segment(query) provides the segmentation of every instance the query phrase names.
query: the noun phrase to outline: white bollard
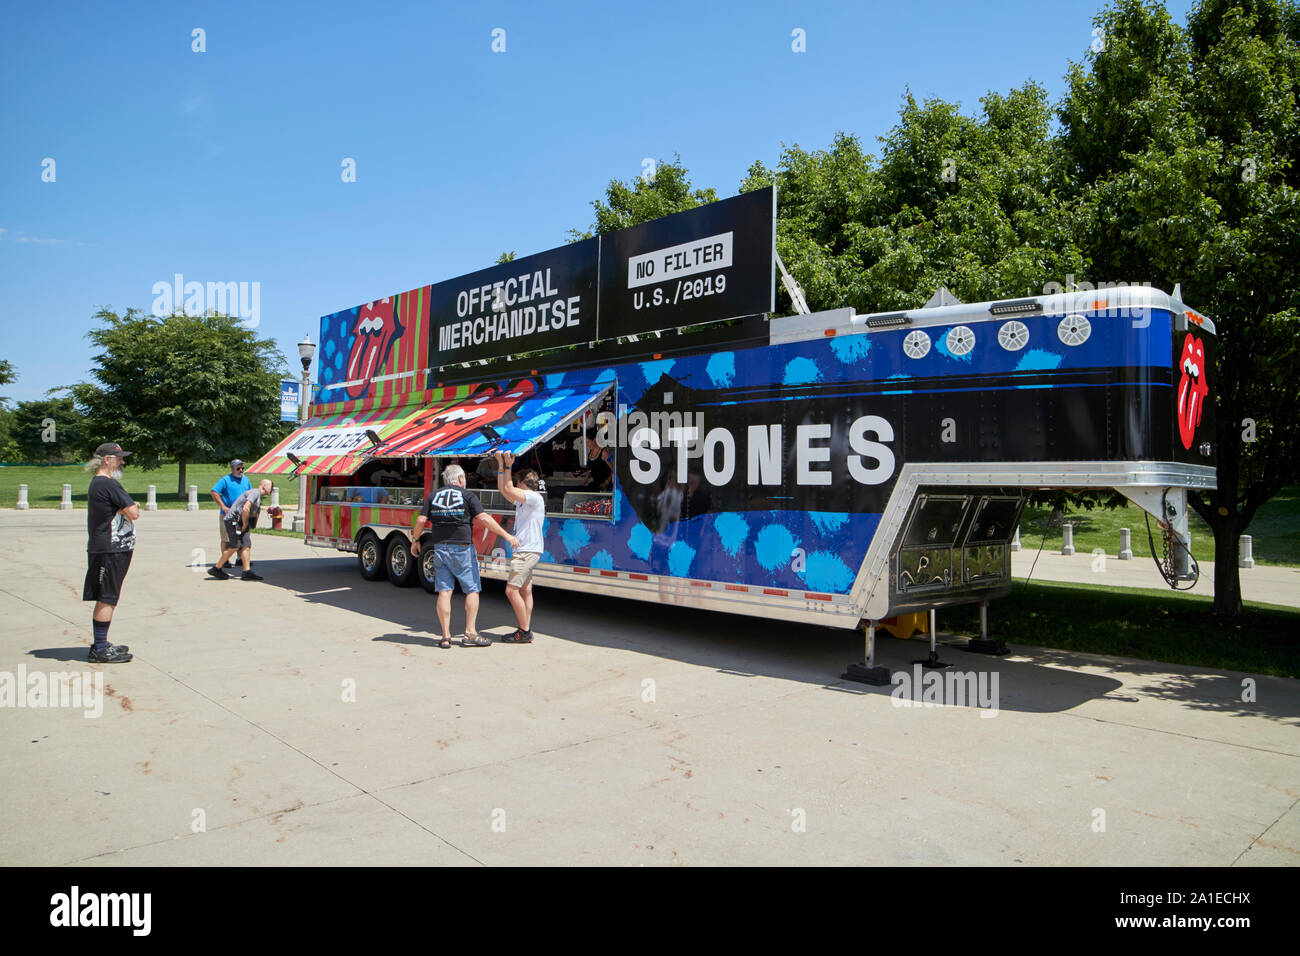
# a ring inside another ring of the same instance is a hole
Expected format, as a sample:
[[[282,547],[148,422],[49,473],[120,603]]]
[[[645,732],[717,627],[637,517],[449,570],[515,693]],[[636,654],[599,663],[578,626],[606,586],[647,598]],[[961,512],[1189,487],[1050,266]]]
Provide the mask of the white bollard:
[[[1120,548],[1118,555],[1118,560],[1130,560],[1134,557],[1131,548],[1131,533],[1129,528],[1120,528]]]
[[[1010,544],[1010,550],[1014,552],[1020,551],[1022,546],[1020,540],[1020,535],[1018,526],[1017,526]]]
[[[60,510],[72,510],[73,506],[71,499],[71,484],[66,483],[62,485],[62,495],[60,505]]]
[[[156,486],[151,484],[147,486],[147,498],[145,510],[150,511],[156,511],[158,508],[156,498]]]
[[[186,508],[187,511],[195,511],[199,510],[199,506],[197,496],[197,485],[190,484],[188,490],[188,500]]]
[[[24,484],[20,484],[18,490],[18,498],[16,506],[16,510],[29,510],[28,493],[28,485]]]
[[[1249,569],[1255,567],[1255,562],[1253,556],[1253,537],[1250,535],[1241,535],[1239,539],[1239,568],[1245,568]]]
[[[1061,553],[1063,555],[1074,555],[1076,552],[1073,541],[1073,525],[1066,522],[1063,526],[1063,543]]]
[[[271,498],[271,507],[280,507],[279,487],[273,486]]]

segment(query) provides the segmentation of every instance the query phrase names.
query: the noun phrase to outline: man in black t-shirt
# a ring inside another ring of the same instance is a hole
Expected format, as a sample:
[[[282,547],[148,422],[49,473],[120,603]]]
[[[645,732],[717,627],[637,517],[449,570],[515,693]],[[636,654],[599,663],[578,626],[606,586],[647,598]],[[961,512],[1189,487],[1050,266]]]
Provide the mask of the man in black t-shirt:
[[[134,521],[139,519],[139,507],[125,491],[120,482],[127,453],[117,443],[104,443],[97,448],[87,467],[94,472],[88,491],[88,535],[87,556],[88,568],[83,588],[83,600],[96,602],[92,615],[93,645],[88,656],[89,662],[106,663],[129,662],[132,658],[127,645],[111,645],[108,641],[108,632],[124,579],[129,569],[135,543]]]
[[[481,587],[477,555],[473,543],[473,523],[477,521],[507,540],[514,549],[519,541],[485,512],[477,496],[465,489],[466,479],[464,469],[454,463],[443,470],[443,486],[434,490],[426,499],[413,531],[412,554],[418,558],[422,549],[420,541],[427,523],[434,555],[435,587],[437,594],[437,610],[442,636],[439,647],[450,648],[451,595],[458,580],[465,595],[466,629],[460,644],[469,647],[490,646],[491,640],[476,633],[476,621]]]

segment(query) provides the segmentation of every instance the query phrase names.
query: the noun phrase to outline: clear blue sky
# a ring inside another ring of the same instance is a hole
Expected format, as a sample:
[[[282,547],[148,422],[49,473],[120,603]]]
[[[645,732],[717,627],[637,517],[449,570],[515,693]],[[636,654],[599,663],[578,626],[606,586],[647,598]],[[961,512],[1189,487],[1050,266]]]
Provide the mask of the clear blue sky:
[[[825,149],[839,130],[858,135],[871,151],[894,124],[903,92],[958,102],[972,114],[986,90],[1006,91],[1034,78],[1059,98],[1069,61],[1083,59],[1102,0],[792,4],[788,2],[519,3],[66,3],[6,3],[0,43],[0,354],[14,364],[20,378],[3,393],[20,401],[89,376],[93,351],[85,336],[99,307],[151,309],[154,284],[181,272],[186,280],[260,283],[260,334],[275,338],[296,369],[296,343],[307,333],[316,341],[320,315],[490,265],[506,248],[522,255],[563,244],[568,229],[588,226],[607,181],[638,176],[644,158],[681,157],[695,183],[731,196],[755,159],[774,166],[784,143]],[[341,182],[343,158],[356,160],[356,183]],[[790,50],[795,27],[806,31],[806,53]],[[491,51],[494,28],[505,29],[505,53]],[[192,52],[194,28],[205,30],[206,53]],[[1181,23],[1191,2],[1172,0],[1170,10]],[[42,182],[44,159],[54,159],[55,182]]]

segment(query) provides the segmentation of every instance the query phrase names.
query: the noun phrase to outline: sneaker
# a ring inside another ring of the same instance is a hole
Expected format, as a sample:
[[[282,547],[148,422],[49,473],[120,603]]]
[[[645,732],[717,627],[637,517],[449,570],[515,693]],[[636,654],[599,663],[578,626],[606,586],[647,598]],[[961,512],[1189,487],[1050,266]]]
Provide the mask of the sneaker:
[[[208,569],[207,573],[214,578],[221,580],[227,580],[231,575],[222,568],[214,565]]]
[[[248,581],[261,581],[265,579],[263,577],[250,570],[242,574],[241,580]]]
[[[504,642],[509,643],[531,643],[533,640],[533,634],[531,630],[525,631],[520,628],[517,628],[512,634],[500,639]]]
[[[92,646],[88,655],[88,661],[94,663],[124,663],[132,660],[132,655],[126,652],[122,645],[107,645],[102,651],[98,651]]]

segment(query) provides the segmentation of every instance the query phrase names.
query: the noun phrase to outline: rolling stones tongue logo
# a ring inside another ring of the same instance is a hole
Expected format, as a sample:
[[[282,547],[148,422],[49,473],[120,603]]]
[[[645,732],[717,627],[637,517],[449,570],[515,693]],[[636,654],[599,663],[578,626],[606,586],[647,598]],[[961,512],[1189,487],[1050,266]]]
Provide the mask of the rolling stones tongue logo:
[[[1178,423],[1181,440],[1184,448],[1190,450],[1194,439],[1194,434],[1202,416],[1205,400],[1209,390],[1206,381],[1205,358],[1203,341],[1188,333],[1185,339],[1181,359],[1182,375],[1178,392]]]
[[[373,379],[385,361],[394,340],[400,336],[402,330],[394,313],[394,301],[391,297],[366,304],[359,310],[358,321],[353,333],[353,340],[346,371],[346,380],[353,383],[347,386],[346,391],[349,398],[355,399],[364,397]]]
[[[520,406],[539,392],[538,382],[532,379],[522,379],[504,390],[494,384],[483,385],[470,397],[448,408],[422,414],[387,440],[377,454],[394,457],[423,455],[433,449],[451,448],[483,427],[509,424],[517,418]],[[474,449],[473,454],[485,453],[489,444],[488,439],[482,438],[483,450]]]

